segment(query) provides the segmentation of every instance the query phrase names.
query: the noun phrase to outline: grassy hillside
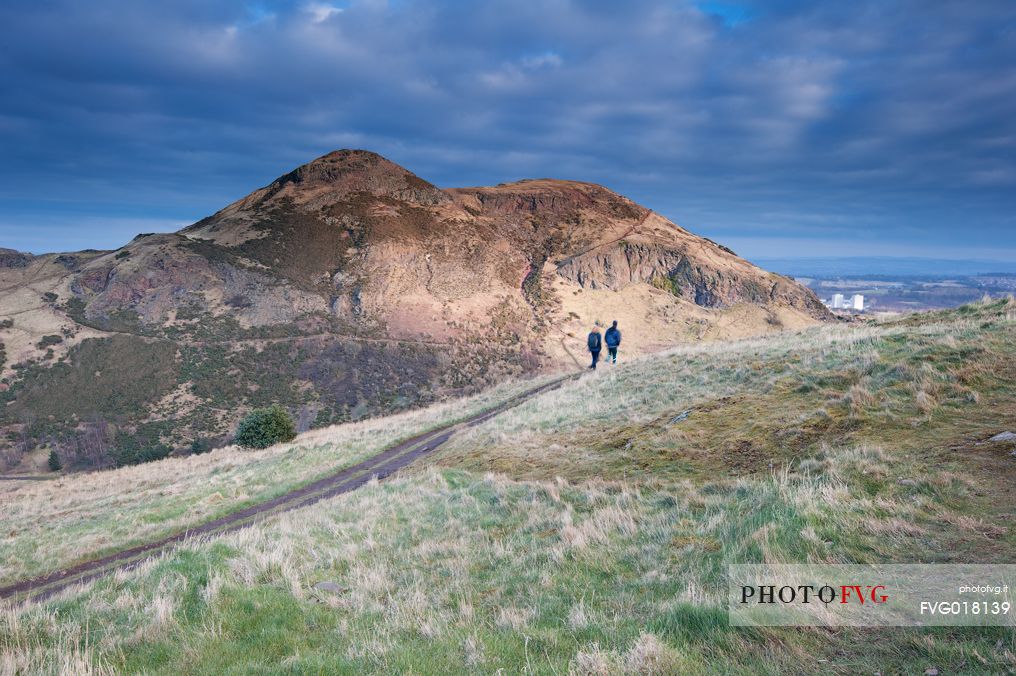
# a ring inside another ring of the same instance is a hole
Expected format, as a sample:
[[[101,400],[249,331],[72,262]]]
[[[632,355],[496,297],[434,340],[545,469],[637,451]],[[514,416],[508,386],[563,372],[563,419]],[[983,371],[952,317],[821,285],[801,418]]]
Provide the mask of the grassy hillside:
[[[687,346],[613,369],[606,364],[594,375],[505,413],[492,423],[456,437],[440,457],[443,464],[478,471],[494,470],[519,478],[705,478],[766,472],[822,450],[825,445],[891,444],[894,450],[926,454],[961,444],[993,426],[1011,423],[1016,397],[1016,352],[1011,318],[1016,310],[1010,299],[889,323],[847,328],[831,326],[761,338]]]
[[[1016,427],[1016,302],[1001,301],[879,326],[817,329],[772,338],[690,347],[591,375],[455,437],[433,465],[235,534],[182,546],[169,556],[38,605],[8,610],[0,617],[1,671],[131,671],[205,673],[399,672],[680,673],[925,673],[1016,673],[1016,637],[1004,629],[868,630],[750,629],[726,627],[724,571],[733,562],[1008,561],[1016,550],[1013,445],[980,443],[997,432]],[[291,452],[284,448],[244,457],[233,450],[110,473],[104,489],[117,504],[98,511],[111,515],[126,508],[140,524],[172,485],[159,465],[213,481],[218,470],[190,468],[221,455],[272,481],[286,481],[294,466],[276,459]],[[19,535],[55,514],[91,508],[98,489],[75,491],[96,476],[65,479],[66,501],[53,510],[34,485],[5,494],[3,533],[59,552],[68,530]],[[337,457],[367,451],[345,425],[298,441],[295,447],[318,446]],[[151,467],[143,486],[134,473]],[[233,474],[238,490],[249,478]],[[80,549],[100,546],[95,536]]]
[[[138,466],[74,475],[38,482],[0,482],[0,522],[5,537],[0,538],[0,585],[58,569],[116,550],[158,538],[276,496],[373,455],[394,443],[497,405],[533,385],[534,381],[509,382],[482,394],[412,412],[314,431],[301,435],[295,442],[257,451],[243,450],[233,446],[186,458],[171,458]]]

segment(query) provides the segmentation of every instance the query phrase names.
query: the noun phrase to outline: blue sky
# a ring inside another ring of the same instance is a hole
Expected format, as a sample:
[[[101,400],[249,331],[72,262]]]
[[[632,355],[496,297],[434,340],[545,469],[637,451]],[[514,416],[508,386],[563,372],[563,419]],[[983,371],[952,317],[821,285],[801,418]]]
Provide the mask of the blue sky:
[[[343,146],[373,149],[441,186],[477,185],[545,176],[600,182],[749,257],[895,255],[1016,260],[1016,3],[1009,0],[912,0],[832,2],[567,1],[563,0],[274,2],[97,0],[7,0],[0,7],[0,246],[38,252],[120,246],[138,232],[171,231],[203,217],[304,162]]]

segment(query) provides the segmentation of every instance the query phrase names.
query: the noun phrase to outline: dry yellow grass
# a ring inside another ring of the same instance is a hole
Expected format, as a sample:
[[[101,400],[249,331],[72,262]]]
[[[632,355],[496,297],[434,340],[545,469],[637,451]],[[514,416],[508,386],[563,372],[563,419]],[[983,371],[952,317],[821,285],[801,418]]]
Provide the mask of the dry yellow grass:
[[[878,357],[877,342],[915,332],[905,327],[823,327],[803,331],[721,343],[696,344],[669,350],[658,355],[626,361],[623,368],[605,367],[504,414],[488,424],[459,434],[439,454],[440,462],[479,469],[468,460],[474,456],[495,464],[485,466],[511,473],[516,467],[525,477],[527,468],[538,473],[545,465],[570,476],[569,467],[588,466],[593,475],[602,470],[586,436],[626,427],[636,429],[710,403],[747,392],[755,396],[770,392],[778,381],[793,382],[809,371],[831,371],[831,363],[857,365]],[[875,404],[874,394],[862,383],[852,387],[843,399],[857,408]],[[764,420],[787,409],[757,411],[738,410],[726,401],[732,416],[755,416]],[[935,325],[920,328],[930,336],[957,329],[955,325]],[[671,434],[680,436],[685,427],[674,425]]]
[[[10,582],[71,564],[127,545],[149,541],[278,494],[370,456],[397,441],[495,405],[532,386],[534,382],[510,382],[478,395],[402,414],[315,430],[301,435],[293,442],[255,451],[231,446],[203,454],[105,471],[70,475],[51,481],[0,483],[0,582]]]

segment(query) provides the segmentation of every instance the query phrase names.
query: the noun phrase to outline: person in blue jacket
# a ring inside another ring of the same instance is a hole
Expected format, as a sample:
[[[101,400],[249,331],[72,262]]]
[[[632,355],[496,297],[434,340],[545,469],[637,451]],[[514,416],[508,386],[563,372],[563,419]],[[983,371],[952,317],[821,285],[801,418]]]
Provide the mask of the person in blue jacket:
[[[601,335],[598,326],[594,325],[593,329],[589,334],[587,340],[587,347],[592,356],[592,362],[589,368],[595,370],[598,362],[602,346]]]
[[[611,327],[605,332],[604,338],[608,351],[608,359],[612,364],[616,364],[617,360],[617,352],[618,348],[621,343],[621,333],[617,327],[618,322],[614,320]]]

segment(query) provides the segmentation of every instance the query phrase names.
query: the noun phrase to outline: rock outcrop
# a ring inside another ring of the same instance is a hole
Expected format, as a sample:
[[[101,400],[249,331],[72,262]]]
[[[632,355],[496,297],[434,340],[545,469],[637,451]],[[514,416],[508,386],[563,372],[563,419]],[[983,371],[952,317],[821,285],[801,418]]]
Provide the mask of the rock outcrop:
[[[34,257],[30,254],[24,253],[11,249],[0,248],[0,268],[25,268],[30,264]]]

